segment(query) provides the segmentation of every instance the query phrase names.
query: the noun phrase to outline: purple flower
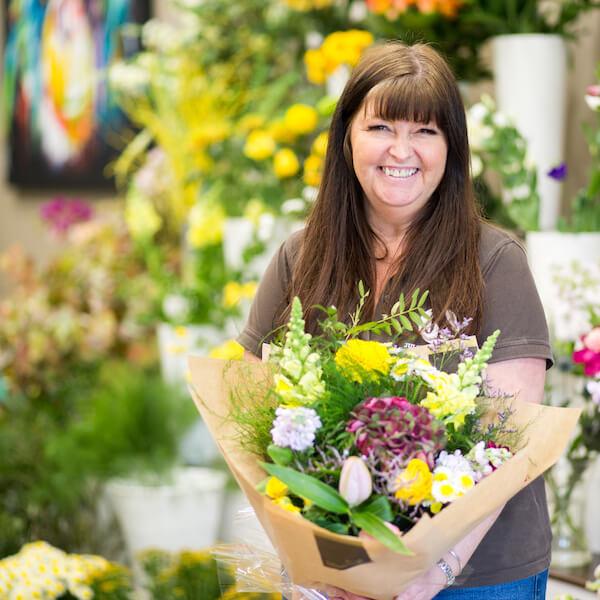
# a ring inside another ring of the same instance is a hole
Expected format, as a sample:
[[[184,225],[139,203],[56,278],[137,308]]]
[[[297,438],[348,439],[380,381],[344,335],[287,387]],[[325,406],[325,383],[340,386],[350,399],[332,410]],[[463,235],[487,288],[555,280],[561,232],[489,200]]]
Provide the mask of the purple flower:
[[[568,169],[566,163],[562,163],[554,167],[547,172],[547,176],[557,181],[563,181],[567,176]]]
[[[52,230],[60,235],[64,235],[73,224],[86,221],[92,218],[93,214],[93,210],[91,206],[82,200],[76,199],[68,199],[62,196],[57,197],[43,204],[40,209],[40,217],[49,224]]]

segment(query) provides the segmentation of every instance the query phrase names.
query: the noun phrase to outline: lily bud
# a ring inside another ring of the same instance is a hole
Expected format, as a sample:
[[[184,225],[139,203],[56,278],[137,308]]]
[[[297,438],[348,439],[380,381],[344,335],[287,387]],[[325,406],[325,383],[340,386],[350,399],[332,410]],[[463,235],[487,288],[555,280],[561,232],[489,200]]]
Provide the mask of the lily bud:
[[[364,461],[358,457],[354,456],[346,459],[342,467],[339,485],[339,491],[341,495],[348,503],[352,507],[360,504],[369,498],[372,492],[372,481],[370,473]]]

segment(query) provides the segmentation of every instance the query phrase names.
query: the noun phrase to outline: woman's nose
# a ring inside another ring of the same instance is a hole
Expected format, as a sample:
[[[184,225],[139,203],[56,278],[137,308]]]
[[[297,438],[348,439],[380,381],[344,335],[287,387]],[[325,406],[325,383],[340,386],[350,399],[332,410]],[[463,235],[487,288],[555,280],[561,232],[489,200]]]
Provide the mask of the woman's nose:
[[[390,155],[394,158],[398,160],[404,160],[412,156],[413,151],[411,141],[408,135],[402,134],[397,134],[394,138],[390,146],[389,151]]]

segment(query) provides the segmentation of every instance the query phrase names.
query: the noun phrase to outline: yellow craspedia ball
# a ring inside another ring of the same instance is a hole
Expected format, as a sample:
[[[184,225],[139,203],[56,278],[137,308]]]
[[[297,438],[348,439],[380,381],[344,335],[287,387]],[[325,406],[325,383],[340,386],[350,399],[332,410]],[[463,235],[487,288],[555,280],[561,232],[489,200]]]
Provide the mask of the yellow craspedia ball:
[[[295,153],[290,148],[284,148],[277,152],[274,157],[274,163],[273,165],[276,176],[281,179],[293,176],[299,171],[300,167],[299,161]]]
[[[272,156],[276,148],[276,143],[272,136],[266,130],[254,130],[247,137],[243,152],[249,158],[256,160],[263,160]]]
[[[318,121],[318,113],[314,107],[304,104],[294,104],[285,112],[284,120],[286,127],[291,131],[299,135],[303,135],[312,131],[316,128]]]
[[[388,374],[393,359],[390,355],[386,346],[379,342],[356,339],[351,339],[338,350],[335,355],[335,361],[339,368],[352,379],[359,382],[363,382],[363,377],[373,375],[384,375]]]
[[[395,497],[400,500],[404,501],[413,506],[419,504],[430,497],[432,488],[433,476],[426,462],[420,459],[412,459],[408,464],[405,469],[398,474],[394,482],[396,488]]]

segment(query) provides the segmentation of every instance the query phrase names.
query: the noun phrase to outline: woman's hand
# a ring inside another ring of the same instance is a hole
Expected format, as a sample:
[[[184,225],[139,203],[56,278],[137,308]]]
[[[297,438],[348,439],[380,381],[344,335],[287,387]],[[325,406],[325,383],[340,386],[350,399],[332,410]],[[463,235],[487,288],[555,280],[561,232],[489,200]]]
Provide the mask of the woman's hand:
[[[434,565],[425,573],[411,582],[409,586],[394,598],[394,600],[430,600],[433,598],[446,587],[446,577],[438,566]]]

